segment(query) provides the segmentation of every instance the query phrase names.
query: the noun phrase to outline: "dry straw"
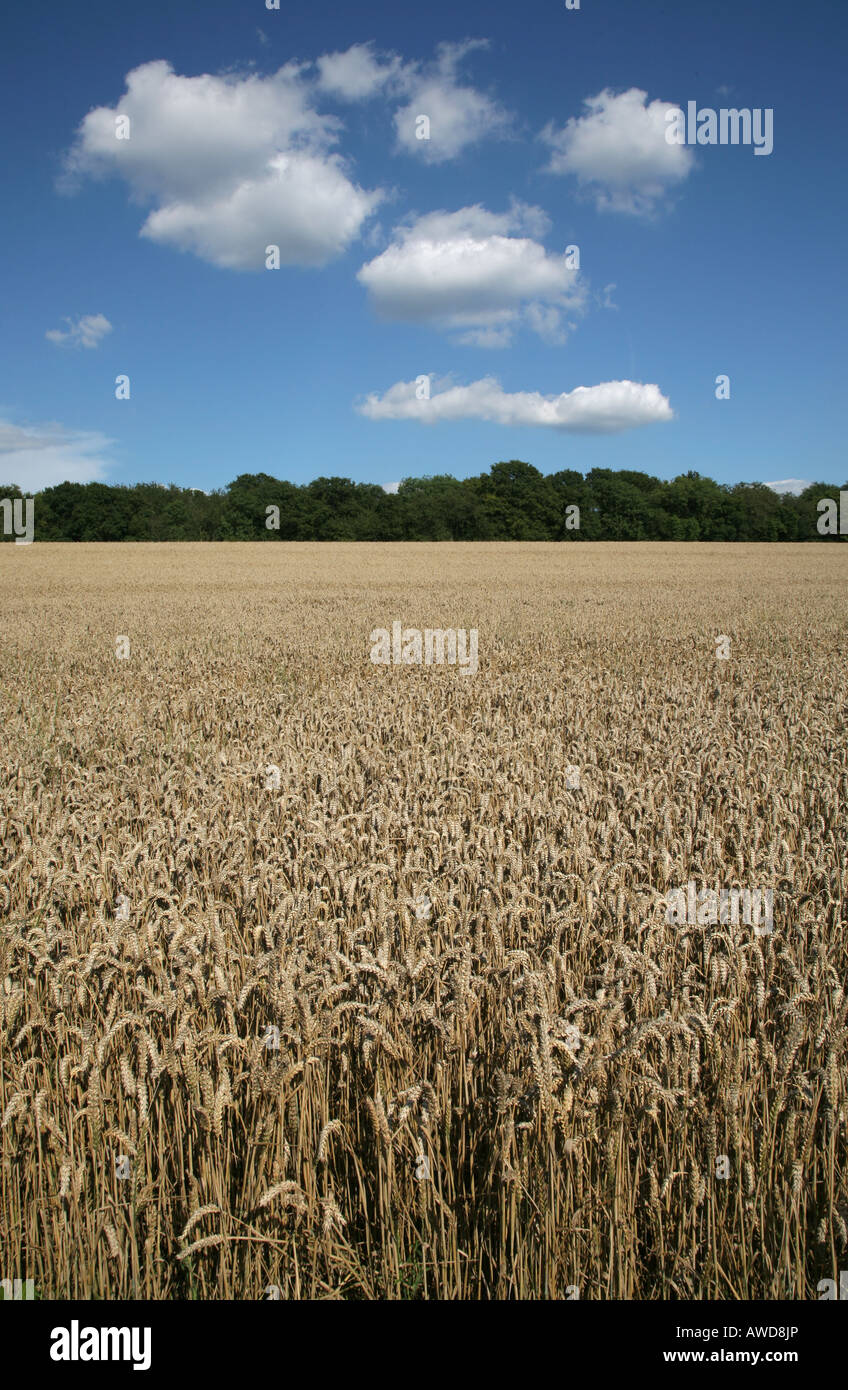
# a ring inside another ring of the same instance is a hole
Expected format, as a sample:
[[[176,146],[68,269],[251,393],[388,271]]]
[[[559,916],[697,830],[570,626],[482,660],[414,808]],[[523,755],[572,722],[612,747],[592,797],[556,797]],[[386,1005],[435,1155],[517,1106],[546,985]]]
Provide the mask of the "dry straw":
[[[23,572],[15,546],[0,547],[4,601],[0,839],[0,1214],[4,1268],[36,1277],[43,1298],[261,1298],[271,1285],[290,1298],[563,1298],[575,1284],[584,1298],[811,1298],[846,1258],[848,1017],[846,671],[843,650],[848,564],[845,548],[650,545],[33,547]],[[394,618],[480,630],[480,670],[472,683],[452,668],[375,668],[368,659],[368,633]],[[744,924],[668,925],[661,903],[691,879],[705,886],[775,887],[774,933],[756,938]],[[715,662],[715,633],[732,634],[732,660]],[[132,633],[132,658],[114,659],[114,633]],[[264,790],[267,765],[280,768],[279,788]]]

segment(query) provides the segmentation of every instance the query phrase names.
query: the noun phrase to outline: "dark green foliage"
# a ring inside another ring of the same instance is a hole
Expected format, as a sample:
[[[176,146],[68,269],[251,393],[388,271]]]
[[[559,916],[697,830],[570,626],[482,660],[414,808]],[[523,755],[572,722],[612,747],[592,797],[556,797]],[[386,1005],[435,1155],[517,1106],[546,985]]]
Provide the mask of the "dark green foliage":
[[[532,541],[630,540],[785,541],[846,540],[844,536],[819,536],[816,504],[821,497],[838,498],[838,487],[817,482],[799,496],[779,495],[763,483],[724,485],[691,471],[667,483],[642,472],[597,468],[584,475],[571,469],[546,476],[524,461],[497,462],[488,473],[460,481],[446,474],[404,480],[395,494],[387,494],[381,486],[325,476],[299,486],[265,474],[242,474],[222,490],[210,492],[151,483],[128,486],[66,482],[35,494],[35,539],[45,541],[303,540],[370,541],[526,540]],[[0,499],[26,496],[16,485],[0,486]],[[567,526],[568,507],[579,507],[580,529]],[[267,509],[279,508],[278,529],[266,524],[277,516]],[[0,540],[14,541],[14,534],[3,534],[0,515]]]

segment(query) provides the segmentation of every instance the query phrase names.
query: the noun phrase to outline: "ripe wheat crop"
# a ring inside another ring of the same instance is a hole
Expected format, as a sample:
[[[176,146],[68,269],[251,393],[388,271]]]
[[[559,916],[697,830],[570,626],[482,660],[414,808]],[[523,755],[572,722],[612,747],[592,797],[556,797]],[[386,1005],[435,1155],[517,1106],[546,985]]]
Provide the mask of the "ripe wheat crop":
[[[0,907],[0,1275],[31,1279],[46,1298],[809,1298],[846,1263],[848,987],[846,880],[848,553],[843,547],[681,545],[6,545],[0,551],[3,614]],[[371,663],[369,635],[398,621],[412,628],[477,630],[480,668]],[[667,895],[691,882],[706,888],[772,888],[774,929],[760,934],[743,922],[669,923]]]

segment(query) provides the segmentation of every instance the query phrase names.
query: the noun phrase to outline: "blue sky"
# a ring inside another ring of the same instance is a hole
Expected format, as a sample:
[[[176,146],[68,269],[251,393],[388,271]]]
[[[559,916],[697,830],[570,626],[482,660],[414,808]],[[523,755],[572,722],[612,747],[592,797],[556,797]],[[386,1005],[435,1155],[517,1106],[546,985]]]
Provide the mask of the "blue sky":
[[[842,0],[582,1],[577,12],[560,3],[315,4],[268,10],[264,0],[69,6],[50,1],[5,12],[2,24],[2,342],[0,346],[0,481],[34,489],[67,479],[131,483],[150,480],[213,489],[248,471],[301,481],[328,474],[389,485],[408,475],[481,473],[498,459],[523,458],[545,472],[600,467],[642,469],[666,479],[693,468],[720,481],[823,480],[837,485],[848,477],[843,440],[846,196],[843,99],[848,12]],[[773,111],[773,152],[757,156],[753,144],[671,145],[667,113],[691,101],[704,108]],[[265,246],[280,246],[281,269],[265,269]],[[115,399],[117,375],[129,375],[130,400]],[[718,375],[730,377],[730,399],[715,399]],[[129,116],[129,139],[117,139],[119,117]]]

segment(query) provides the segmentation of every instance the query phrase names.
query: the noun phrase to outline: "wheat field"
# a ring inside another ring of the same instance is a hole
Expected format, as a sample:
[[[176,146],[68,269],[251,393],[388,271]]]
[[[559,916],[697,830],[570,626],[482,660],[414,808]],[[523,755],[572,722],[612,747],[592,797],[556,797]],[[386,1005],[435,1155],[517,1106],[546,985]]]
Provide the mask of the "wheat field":
[[[848,1051],[846,880],[848,549],[813,545],[275,544],[3,546],[0,550],[3,724],[0,887],[0,1276],[32,1278],[42,1298],[809,1299],[847,1263],[846,1058]],[[478,630],[479,668],[373,665],[368,634],[393,624]],[[773,889],[773,926],[667,921],[669,894],[687,886]]]

